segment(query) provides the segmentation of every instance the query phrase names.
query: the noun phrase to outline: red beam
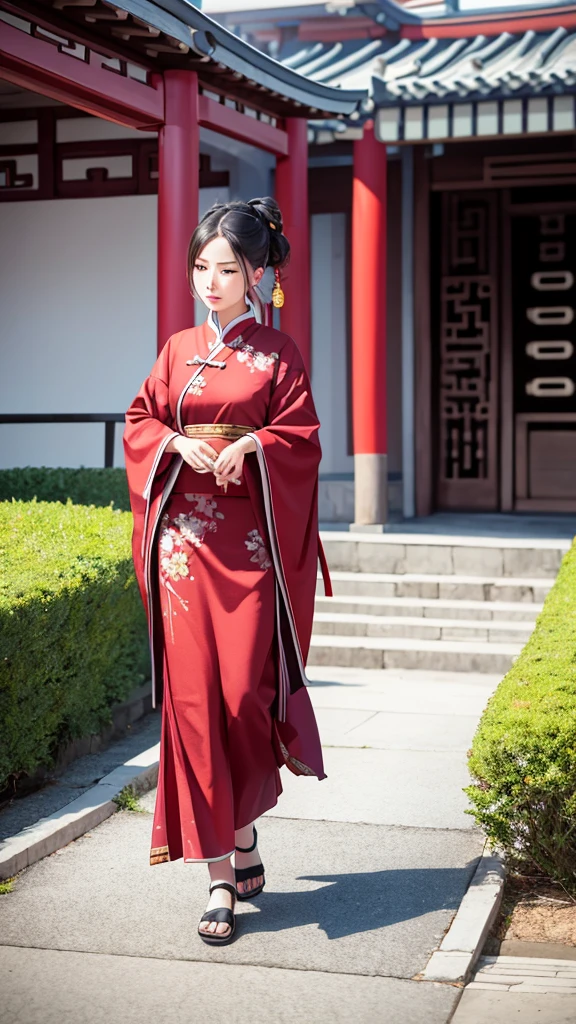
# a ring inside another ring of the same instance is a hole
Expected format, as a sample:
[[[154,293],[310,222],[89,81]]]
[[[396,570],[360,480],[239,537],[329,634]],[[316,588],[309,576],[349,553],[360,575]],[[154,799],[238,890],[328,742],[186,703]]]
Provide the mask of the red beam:
[[[376,24],[372,18],[364,17],[337,17],[316,18],[304,19],[298,27],[298,39],[303,41],[324,42],[340,42],[351,39],[364,39],[368,40],[386,36],[386,28]]]
[[[576,11],[568,12],[564,9],[552,11],[549,15],[544,13],[538,14],[524,13],[520,16],[504,17],[500,14],[491,16],[487,13],[480,21],[476,20],[440,19],[417,25],[402,26],[401,36],[410,39],[445,38],[462,38],[480,35],[492,36],[507,32],[513,34],[523,33],[529,30],[537,32],[550,32],[560,26],[568,29],[576,27]]]
[[[161,80],[151,86],[121,75],[97,63],[102,58],[91,50],[89,56],[92,63],[61,53],[57,46],[34,37],[5,23],[0,21],[0,78],[70,105],[89,113],[131,127],[144,129],[158,127],[164,121],[164,101]]]
[[[198,120],[200,125],[207,128],[270,152],[278,156],[286,156],[288,152],[288,137],[286,132],[265,122],[249,116],[203,95],[198,96]]]

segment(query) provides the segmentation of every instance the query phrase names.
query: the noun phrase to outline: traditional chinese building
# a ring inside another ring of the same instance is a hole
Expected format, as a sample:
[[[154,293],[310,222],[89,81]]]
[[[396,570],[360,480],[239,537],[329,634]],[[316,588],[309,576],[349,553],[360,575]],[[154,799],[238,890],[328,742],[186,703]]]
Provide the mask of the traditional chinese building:
[[[314,284],[313,353],[335,343],[338,356],[329,384],[315,383],[324,422],[335,423],[327,485],[343,518],[379,524],[392,511],[409,516],[439,510],[574,511],[576,507],[576,249],[576,168],[574,95],[576,91],[576,3],[473,0],[312,4],[301,2],[273,9],[262,0],[242,3],[245,14],[223,0],[207,0],[207,8],[236,31],[312,81],[345,89],[367,89],[368,99],[347,121],[311,119],[309,172]],[[352,454],[355,462],[356,512],[352,510]],[[351,390],[341,366],[351,369]]]
[[[114,429],[170,334],[194,322],[195,310],[186,279],[186,250],[198,217],[215,199],[277,194],[294,254],[285,283],[287,298],[280,326],[294,336],[310,361],[310,287],[307,188],[307,121],[311,118],[338,120],[353,113],[365,93],[322,85],[277,62],[212,21],[187,0],[18,0],[0,0],[0,344],[0,465],[98,466],[122,464],[121,429]]]

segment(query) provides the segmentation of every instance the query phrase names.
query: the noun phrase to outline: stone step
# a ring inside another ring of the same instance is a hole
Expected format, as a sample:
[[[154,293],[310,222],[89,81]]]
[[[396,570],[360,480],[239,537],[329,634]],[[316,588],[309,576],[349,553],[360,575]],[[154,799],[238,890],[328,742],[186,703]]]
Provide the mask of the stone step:
[[[471,619],[454,620],[443,618],[438,619],[406,616],[389,616],[358,614],[345,614],[334,612],[316,612],[314,619],[313,634],[326,636],[335,635],[357,637],[388,637],[436,640],[476,640],[484,642],[523,644],[528,640],[533,628],[533,623],[499,620],[481,623]]]
[[[532,602],[489,601],[431,599],[408,597],[372,597],[359,594],[336,594],[331,598],[324,597],[321,592],[316,598],[316,611],[329,613],[417,617],[439,619],[472,619],[478,621],[488,621],[497,620],[534,622],[543,605]]]
[[[456,640],[433,640],[390,637],[364,637],[335,635],[325,636],[313,634],[307,664],[317,666],[337,666],[374,669],[402,668],[473,673],[490,673],[504,675],[522,649],[523,643],[504,643]]]
[[[454,537],[428,534],[376,534],[372,533],[324,531],[321,535],[329,566],[334,571],[397,573],[418,573],[486,577],[555,577],[563,557],[570,546],[570,540],[531,538],[508,538],[469,536]]]
[[[424,573],[353,572],[338,570],[330,570],[334,593],[338,595],[359,595],[367,597],[405,597],[427,599],[470,600],[486,602],[503,601],[541,604],[554,582],[554,577],[521,578],[509,577],[498,578],[494,576],[439,575]],[[324,594],[322,582],[319,575],[318,594]]]

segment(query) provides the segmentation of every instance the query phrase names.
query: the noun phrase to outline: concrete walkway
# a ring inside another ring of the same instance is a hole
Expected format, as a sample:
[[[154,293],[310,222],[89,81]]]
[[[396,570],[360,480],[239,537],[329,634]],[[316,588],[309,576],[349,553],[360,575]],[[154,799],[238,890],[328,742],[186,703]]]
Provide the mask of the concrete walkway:
[[[160,1013],[164,1024],[293,1022],[295,1014],[311,1024],[371,1024],[379,1020],[397,1024],[443,1024],[450,1020],[462,991],[459,987],[417,980],[451,922],[480,857],[484,838],[465,811],[466,755],[479,717],[498,677],[400,670],[380,671],[310,667],[311,690],[325,747],[327,780],[296,778],[283,769],[284,792],[278,805],[260,821],[260,850],[267,870],[267,888],[255,902],[238,905],[238,940],[223,949],[206,946],[195,933],[207,900],[207,872],[204,866],[176,863],[148,867],[154,791],[143,798],[144,813],[119,812],[90,833],[21,873],[12,893],[0,897],[0,979],[3,1024],[87,1024],[141,1021]]]

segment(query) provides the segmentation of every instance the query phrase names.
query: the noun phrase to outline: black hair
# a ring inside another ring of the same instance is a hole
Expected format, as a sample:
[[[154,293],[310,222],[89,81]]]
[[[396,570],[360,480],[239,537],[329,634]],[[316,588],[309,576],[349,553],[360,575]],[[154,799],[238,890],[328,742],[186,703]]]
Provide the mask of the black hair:
[[[271,196],[247,201],[233,201],[216,204],[208,210],[194,231],[188,249],[188,276],[191,289],[194,294],[193,272],[196,261],[204,248],[212,239],[220,235],[226,238],[240,266],[248,291],[248,284],[244,260],[254,269],[270,266],[274,268],[284,266],[288,261],[290,250],[289,241],[283,233],[282,214],[276,202]]]

